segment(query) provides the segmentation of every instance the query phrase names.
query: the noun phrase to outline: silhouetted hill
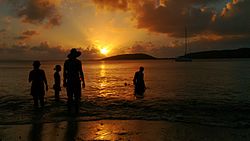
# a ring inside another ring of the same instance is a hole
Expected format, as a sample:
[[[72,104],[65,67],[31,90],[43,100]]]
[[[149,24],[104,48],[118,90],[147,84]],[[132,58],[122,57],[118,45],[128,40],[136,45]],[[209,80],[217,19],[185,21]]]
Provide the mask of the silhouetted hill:
[[[190,53],[185,56],[190,57],[193,59],[210,59],[227,58],[250,58],[250,48],[239,48],[241,49],[227,50],[220,50],[206,51],[202,52]]]
[[[145,54],[121,54],[123,55],[119,55],[108,57],[101,60],[139,60],[152,59],[156,59],[155,57]]]

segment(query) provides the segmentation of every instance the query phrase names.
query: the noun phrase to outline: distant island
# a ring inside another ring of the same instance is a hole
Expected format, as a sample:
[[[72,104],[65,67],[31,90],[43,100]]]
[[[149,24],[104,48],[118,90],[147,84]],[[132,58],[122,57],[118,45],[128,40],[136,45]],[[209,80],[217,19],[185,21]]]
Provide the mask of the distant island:
[[[136,54],[123,54],[109,57],[101,59],[102,60],[143,60],[158,59],[154,57],[146,54],[140,53]]]
[[[193,59],[218,59],[235,58],[250,58],[250,48],[238,48],[240,49],[224,50],[218,50],[206,51],[190,53],[186,55],[186,57],[190,57]],[[163,60],[176,59],[174,58],[157,58],[150,55],[141,53],[136,53],[138,54],[123,54],[109,57],[101,59],[102,60]]]
[[[206,51],[200,52],[190,53],[185,56],[190,57],[193,59],[215,59],[232,58],[250,58],[250,48],[239,48],[241,49],[225,50],[218,50]]]

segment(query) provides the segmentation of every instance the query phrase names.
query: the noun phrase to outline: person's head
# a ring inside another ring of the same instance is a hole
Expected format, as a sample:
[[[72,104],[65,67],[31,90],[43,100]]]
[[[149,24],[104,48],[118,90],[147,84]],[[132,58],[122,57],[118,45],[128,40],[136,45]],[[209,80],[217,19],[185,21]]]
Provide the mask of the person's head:
[[[144,67],[141,66],[139,69],[140,72],[143,72],[144,71]]]
[[[40,65],[41,65],[40,62],[41,61],[37,61],[37,60],[33,62],[33,65],[34,69],[39,69]]]
[[[58,72],[61,71],[61,66],[60,65],[56,65],[54,69],[54,70]]]
[[[80,56],[81,54],[81,52],[79,50],[78,52],[76,48],[72,48],[70,52],[70,54],[68,54],[68,58],[76,58]]]

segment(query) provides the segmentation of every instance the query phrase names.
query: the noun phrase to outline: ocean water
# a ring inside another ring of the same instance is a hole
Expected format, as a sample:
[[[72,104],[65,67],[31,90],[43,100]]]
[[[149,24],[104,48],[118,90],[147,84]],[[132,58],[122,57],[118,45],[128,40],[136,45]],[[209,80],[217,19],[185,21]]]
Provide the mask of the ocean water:
[[[86,121],[104,119],[124,119],[128,120],[132,119],[147,120],[161,120],[179,122],[192,123],[213,126],[236,127],[243,128],[250,127],[250,59],[226,59],[224,60],[195,60],[192,62],[175,62],[170,60],[110,61],[83,61],[83,68],[85,76],[86,88],[82,90],[82,96],[80,108],[80,112],[77,116],[77,120],[82,121]],[[37,111],[33,109],[33,101],[30,92],[30,83],[28,83],[28,75],[30,70],[32,70],[32,61],[0,61],[0,124],[21,124],[32,123],[38,119],[47,122],[64,121],[71,115],[67,112],[66,103],[67,98],[65,88],[61,89],[60,102],[56,103],[54,100],[53,83],[54,64],[63,65],[63,61],[41,61],[41,69],[45,70],[49,86],[49,90],[46,94],[45,100],[45,109]],[[136,98],[133,94],[133,85],[132,81],[134,74],[140,66],[145,66],[145,82],[147,87],[144,98]]]

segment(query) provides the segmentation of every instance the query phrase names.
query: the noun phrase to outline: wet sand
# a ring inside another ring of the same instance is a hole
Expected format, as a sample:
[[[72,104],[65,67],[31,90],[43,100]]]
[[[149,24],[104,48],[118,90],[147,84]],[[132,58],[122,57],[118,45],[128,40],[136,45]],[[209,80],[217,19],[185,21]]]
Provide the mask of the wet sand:
[[[149,141],[153,140],[166,141],[245,141],[250,140],[250,128],[231,128],[208,126],[193,124],[175,122],[157,121],[133,120],[109,120],[87,121],[78,122],[75,118],[71,118],[66,121],[51,123],[44,123],[37,121],[32,124],[18,125],[0,125],[0,141],[68,141],[99,140],[128,140]]]

